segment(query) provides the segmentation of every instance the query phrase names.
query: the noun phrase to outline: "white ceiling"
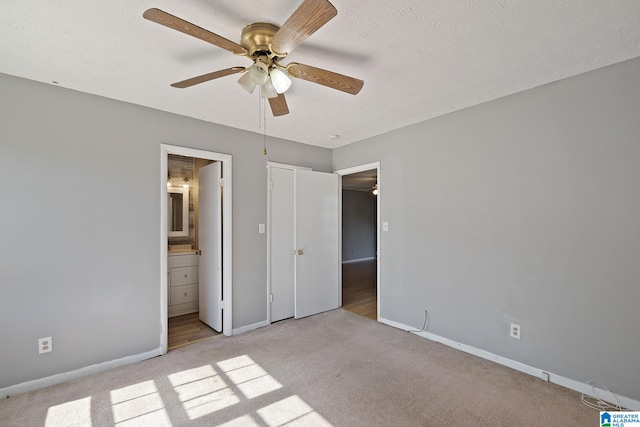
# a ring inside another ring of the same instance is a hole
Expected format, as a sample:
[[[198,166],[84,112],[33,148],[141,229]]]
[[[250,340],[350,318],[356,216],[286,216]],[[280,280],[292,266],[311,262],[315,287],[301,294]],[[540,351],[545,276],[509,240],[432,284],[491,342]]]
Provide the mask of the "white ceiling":
[[[363,79],[366,84],[357,97],[297,79],[287,95],[290,115],[267,119],[267,135],[330,148],[341,146],[463,108],[628,59],[640,56],[640,1],[636,0],[377,0],[331,0],[339,14],[291,53],[287,59]],[[229,76],[186,89],[171,88],[171,83],[228,67],[250,65],[247,59],[142,18],[143,11],[154,6],[239,43],[241,29],[250,22],[265,21],[281,25],[303,0],[116,0],[97,2],[82,0],[4,0],[0,1],[0,72],[91,93],[259,133],[258,95],[249,95],[236,82],[239,75]]]

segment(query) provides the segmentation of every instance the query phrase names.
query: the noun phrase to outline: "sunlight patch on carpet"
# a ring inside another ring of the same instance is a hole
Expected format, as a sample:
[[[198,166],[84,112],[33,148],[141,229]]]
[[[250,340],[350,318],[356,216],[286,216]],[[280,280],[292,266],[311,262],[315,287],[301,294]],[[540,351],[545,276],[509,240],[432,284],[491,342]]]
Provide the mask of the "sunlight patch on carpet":
[[[184,402],[226,389],[228,386],[224,380],[220,377],[210,365],[169,375],[169,379],[175,390],[178,394],[181,402]]]
[[[183,406],[190,420],[194,420],[201,417],[227,408],[240,402],[240,400],[232,390],[227,388],[213,393],[207,394],[191,400],[183,402]]]
[[[151,380],[111,391],[111,396],[112,410],[114,421],[117,426],[126,426],[171,425],[170,419],[166,411],[164,402],[158,391],[155,382]]]
[[[182,371],[168,375],[168,379],[174,387],[185,384],[205,378],[214,376],[218,375],[215,369],[210,365],[206,365],[196,368]]]
[[[217,427],[259,427],[260,425],[249,415],[244,415],[246,416],[239,417],[235,419],[220,425]]]
[[[277,381],[247,355],[234,358],[217,363],[226,375],[238,388],[248,400],[282,388],[282,384]]]
[[[45,427],[50,427],[76,425],[91,427],[91,397],[87,397],[85,398],[68,402],[48,408],[45,424]]]
[[[255,363],[248,355],[244,355],[218,362],[217,365],[224,373],[229,372],[241,368],[255,364]]]
[[[213,366],[209,365],[205,365],[200,367],[175,373],[168,376],[170,382],[178,394],[180,400],[189,418],[193,420],[201,417],[232,406],[240,402],[240,398],[229,387]]]
[[[251,400],[283,388],[283,385],[274,378],[248,355],[244,355],[218,362],[215,366],[210,364],[169,374],[166,377],[171,384],[160,390],[155,380],[150,380],[109,391],[113,424],[118,427],[147,426],[157,425],[172,426],[172,420],[164,398],[169,402],[175,401],[176,396],[189,419],[194,420],[229,408],[235,405],[244,404],[249,408]],[[243,406],[236,406],[236,418],[226,422],[221,426],[230,427],[252,427],[266,424],[270,427],[283,426],[313,426],[324,427],[332,425],[298,396],[294,395],[283,399],[277,395],[273,395],[271,401],[279,400],[261,408],[242,411]],[[92,427],[92,396],[68,402],[48,408],[45,427],[67,426],[72,425]]]
[[[260,409],[257,412],[269,427],[276,427],[286,425],[291,426],[296,425],[305,426],[328,427],[333,426],[331,424],[311,408],[306,402],[296,395],[294,395]]]

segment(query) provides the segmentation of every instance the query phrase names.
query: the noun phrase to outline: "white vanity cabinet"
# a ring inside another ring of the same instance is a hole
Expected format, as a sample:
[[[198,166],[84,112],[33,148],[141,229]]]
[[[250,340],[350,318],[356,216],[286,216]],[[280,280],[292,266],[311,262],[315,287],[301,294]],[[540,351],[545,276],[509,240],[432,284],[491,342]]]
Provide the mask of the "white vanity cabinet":
[[[169,254],[168,259],[169,292],[168,299],[168,316],[173,317],[198,311],[198,255],[192,252],[188,253]]]

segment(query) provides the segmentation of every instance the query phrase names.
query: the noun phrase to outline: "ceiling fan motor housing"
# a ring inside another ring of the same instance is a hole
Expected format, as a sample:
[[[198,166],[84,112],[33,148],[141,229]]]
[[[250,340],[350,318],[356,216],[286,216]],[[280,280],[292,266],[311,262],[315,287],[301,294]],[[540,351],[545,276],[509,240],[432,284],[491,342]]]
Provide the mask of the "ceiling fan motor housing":
[[[280,27],[274,24],[260,22],[247,25],[242,31],[240,44],[247,50],[247,56],[253,59],[260,56],[271,56],[272,53],[269,47],[271,40],[280,28]]]

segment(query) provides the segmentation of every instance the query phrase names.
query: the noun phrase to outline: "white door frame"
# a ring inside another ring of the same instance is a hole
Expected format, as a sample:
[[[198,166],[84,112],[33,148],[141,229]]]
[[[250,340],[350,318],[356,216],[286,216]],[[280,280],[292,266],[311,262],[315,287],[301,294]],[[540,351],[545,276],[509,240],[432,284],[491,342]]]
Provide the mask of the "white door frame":
[[[223,334],[229,336],[233,334],[232,321],[232,197],[232,159],[231,155],[165,144],[161,144],[160,190],[160,268],[161,290],[160,294],[161,354],[165,354],[168,349],[168,245],[168,233],[167,226],[168,216],[166,199],[167,189],[168,163],[168,155],[171,154],[217,161],[222,162],[222,171],[224,183],[222,218],[223,241],[222,246],[222,286],[224,298],[223,305]]]
[[[266,301],[267,305],[267,325],[271,324],[272,315],[271,314],[271,296],[272,292],[271,269],[271,262],[272,258],[271,247],[272,242],[271,238],[272,222],[271,211],[272,206],[271,202],[272,178],[272,168],[276,168],[292,170],[312,170],[311,168],[286,164],[273,162],[268,161],[266,166],[268,175],[267,180],[267,231],[267,297]]]
[[[377,177],[378,193],[376,199],[376,207],[377,211],[376,216],[376,226],[377,246],[376,250],[377,260],[376,266],[377,272],[377,320],[380,321],[380,308],[381,304],[380,291],[381,282],[380,269],[382,252],[381,235],[381,199],[383,192],[381,182],[380,161],[352,167],[335,171],[340,177],[360,172],[376,169],[377,173]],[[342,262],[342,255],[341,251],[342,247],[342,195],[340,197],[340,231],[339,235],[340,263]],[[342,289],[342,274],[340,274],[340,283]],[[340,180],[340,189],[342,194],[342,182]],[[340,292],[340,305],[342,305],[342,297]],[[340,272],[343,270],[340,267]]]

